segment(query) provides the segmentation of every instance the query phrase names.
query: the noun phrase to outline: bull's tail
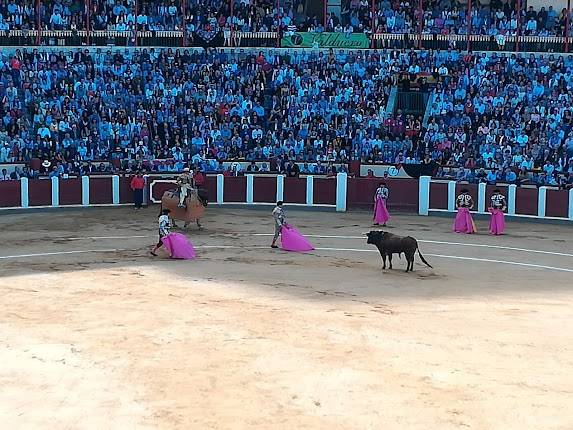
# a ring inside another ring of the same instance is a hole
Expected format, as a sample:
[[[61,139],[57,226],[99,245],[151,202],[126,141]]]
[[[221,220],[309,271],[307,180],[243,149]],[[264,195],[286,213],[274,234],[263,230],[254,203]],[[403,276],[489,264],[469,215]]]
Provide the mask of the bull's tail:
[[[425,259],[421,253],[419,249],[420,248],[417,248],[418,254],[422,262],[427,266],[431,268],[433,268]]]

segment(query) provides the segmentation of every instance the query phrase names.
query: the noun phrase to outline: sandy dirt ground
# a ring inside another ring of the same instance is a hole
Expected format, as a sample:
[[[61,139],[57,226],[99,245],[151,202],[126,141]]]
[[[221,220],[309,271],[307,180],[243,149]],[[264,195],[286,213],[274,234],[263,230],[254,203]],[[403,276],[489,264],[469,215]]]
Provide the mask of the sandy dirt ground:
[[[393,271],[381,271],[380,257],[359,235],[370,228],[370,214],[295,211],[287,207],[287,218],[311,239],[318,249],[304,256],[268,248],[270,237],[258,235],[273,232],[269,210],[208,208],[204,230],[188,232],[200,256],[193,262],[149,258],[148,249],[156,240],[156,207],[136,212],[129,208],[80,210],[0,215],[2,242],[0,253],[0,429],[234,429],[573,429],[573,227],[509,221],[508,235],[501,237],[456,235],[450,232],[451,219],[396,214],[387,231],[415,236],[433,270],[416,261],[414,273],[404,273],[406,261],[395,258]],[[486,231],[486,220],[479,220],[478,229]]]

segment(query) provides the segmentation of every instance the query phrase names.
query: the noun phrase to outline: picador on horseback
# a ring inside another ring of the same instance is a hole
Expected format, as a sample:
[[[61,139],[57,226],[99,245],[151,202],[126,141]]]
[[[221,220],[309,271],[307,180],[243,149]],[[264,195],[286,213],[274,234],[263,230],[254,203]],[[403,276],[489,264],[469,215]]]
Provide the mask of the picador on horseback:
[[[179,188],[179,202],[178,207],[182,208],[186,207],[185,201],[190,191],[196,192],[193,179],[193,175],[189,168],[185,168],[182,174],[179,175],[177,179],[177,184]]]
[[[176,180],[177,188],[165,192],[162,197],[161,206],[162,210],[166,208],[171,210],[170,217],[174,220],[184,220],[186,229],[191,222],[195,221],[198,227],[201,228],[200,217],[201,219],[208,202],[206,190],[202,188],[196,188],[196,185],[201,186],[200,182],[196,184],[192,170],[186,167]],[[199,176],[203,175],[199,172]]]

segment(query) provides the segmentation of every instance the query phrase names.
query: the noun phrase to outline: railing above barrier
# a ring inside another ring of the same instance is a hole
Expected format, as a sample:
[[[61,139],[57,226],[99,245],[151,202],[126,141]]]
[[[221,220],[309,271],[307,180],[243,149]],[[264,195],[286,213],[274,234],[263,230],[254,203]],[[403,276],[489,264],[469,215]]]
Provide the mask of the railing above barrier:
[[[0,31],[0,46],[30,46],[34,45],[55,46],[114,46],[169,47],[204,47],[207,43],[197,36],[180,31],[138,31],[128,30],[124,31],[110,30],[18,30]],[[447,35],[439,34],[383,33],[369,34],[371,48],[380,48],[402,49],[418,48],[444,50],[451,48],[466,51],[546,52],[565,53],[569,52],[569,38],[558,36],[498,36],[476,34],[464,35],[451,34]],[[222,37],[216,47],[280,47],[281,34],[277,32],[234,32],[232,37]]]
[[[171,31],[95,30],[91,31],[81,30],[11,30],[7,31],[0,31],[0,46],[15,46],[19,47],[26,46],[111,46],[130,47],[134,46],[147,47],[202,47],[207,46],[230,47],[279,47],[280,35],[276,32],[235,32],[233,38],[221,38],[221,43],[208,43],[196,35],[186,33],[182,31]]]

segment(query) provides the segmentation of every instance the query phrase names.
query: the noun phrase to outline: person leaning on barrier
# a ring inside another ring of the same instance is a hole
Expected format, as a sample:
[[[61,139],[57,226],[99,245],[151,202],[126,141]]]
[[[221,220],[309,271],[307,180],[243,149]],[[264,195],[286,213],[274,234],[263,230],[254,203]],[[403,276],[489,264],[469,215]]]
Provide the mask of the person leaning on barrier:
[[[259,171],[259,167],[257,165],[255,161],[251,161],[251,163],[247,168],[247,172],[252,173],[258,172]]]
[[[300,167],[291,159],[288,164],[286,168],[287,177],[299,177],[300,171]]]

